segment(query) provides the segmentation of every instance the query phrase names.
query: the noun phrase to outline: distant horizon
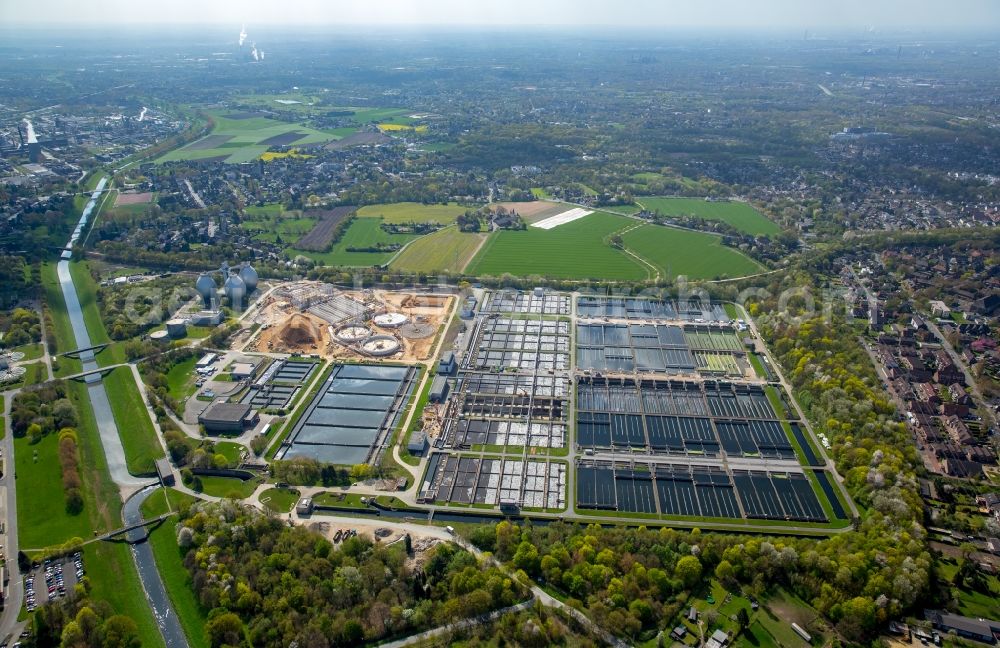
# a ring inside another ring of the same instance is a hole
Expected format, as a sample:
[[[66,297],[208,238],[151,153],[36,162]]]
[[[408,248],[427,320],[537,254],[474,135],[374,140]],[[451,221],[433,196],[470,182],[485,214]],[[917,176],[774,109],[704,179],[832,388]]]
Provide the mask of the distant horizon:
[[[302,34],[317,35],[335,33],[347,27],[357,31],[346,34],[340,32],[345,38],[381,33],[417,34],[438,32],[461,33],[561,32],[566,34],[599,32],[606,36],[639,34],[645,36],[780,36],[803,41],[820,41],[850,38],[913,37],[927,38],[965,36],[1000,37],[1000,28],[992,26],[908,27],[802,26],[744,27],[611,25],[591,24],[491,24],[411,23],[291,24],[265,24],[244,23],[248,32],[274,34]],[[243,23],[184,23],[154,24],[146,22],[124,23],[24,23],[2,22],[0,26],[0,34],[24,33],[93,36],[97,35],[129,37],[130,33],[194,34],[201,33],[239,33]]]
[[[980,32],[1000,29],[1000,3],[990,0],[953,0],[947,4],[936,0],[732,0],[706,0],[696,3],[666,0],[547,0],[543,2],[528,0],[484,0],[475,4],[460,0],[384,0],[378,4],[352,0],[286,0],[278,4],[270,0],[173,0],[168,4],[156,6],[124,0],[94,0],[88,4],[70,0],[36,0],[30,3],[16,2],[0,3],[0,25],[6,28],[38,27],[52,29],[92,27],[227,27],[244,24],[263,30],[275,27],[315,29],[334,26],[398,28],[574,28],[762,31],[815,29],[823,31],[854,31],[872,28],[878,31]]]

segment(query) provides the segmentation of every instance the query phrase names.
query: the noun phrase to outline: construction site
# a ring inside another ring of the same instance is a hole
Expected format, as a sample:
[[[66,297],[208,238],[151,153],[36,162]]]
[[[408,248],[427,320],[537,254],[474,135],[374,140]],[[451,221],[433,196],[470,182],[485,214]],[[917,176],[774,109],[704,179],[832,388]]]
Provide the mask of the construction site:
[[[428,361],[437,335],[450,316],[455,303],[455,296],[375,290],[342,291],[329,284],[310,281],[301,281],[280,286],[263,297],[253,317],[253,323],[259,325],[257,332],[250,340],[244,350],[251,351],[313,355],[342,361],[381,359],[406,362]]]

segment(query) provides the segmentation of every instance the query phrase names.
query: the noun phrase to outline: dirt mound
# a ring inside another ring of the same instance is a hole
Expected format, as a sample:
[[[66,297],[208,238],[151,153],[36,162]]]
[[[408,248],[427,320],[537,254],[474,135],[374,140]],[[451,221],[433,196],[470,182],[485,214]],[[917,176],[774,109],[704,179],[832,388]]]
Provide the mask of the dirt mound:
[[[445,297],[429,295],[407,295],[401,302],[401,308],[442,308],[446,306],[449,298]]]
[[[278,337],[283,343],[293,346],[303,346],[316,344],[321,339],[321,333],[318,326],[306,316],[302,314],[296,314],[289,318],[279,332]]]

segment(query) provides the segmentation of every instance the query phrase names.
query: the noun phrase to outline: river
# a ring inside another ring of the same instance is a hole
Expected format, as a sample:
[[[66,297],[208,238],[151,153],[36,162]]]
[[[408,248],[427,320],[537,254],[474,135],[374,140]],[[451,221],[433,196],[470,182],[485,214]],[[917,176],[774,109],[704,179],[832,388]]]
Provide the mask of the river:
[[[126,525],[142,521],[140,505],[154,490],[154,481],[134,477],[128,472],[124,450],[107,394],[100,373],[87,376],[88,393],[112,480],[120,487],[131,488],[146,487],[125,502],[123,514]],[[132,553],[146,596],[167,646],[187,648],[188,643],[167,595],[160,575],[156,567],[151,547],[145,542],[132,546]],[[57,273],[77,347],[81,349],[91,347],[92,343],[83,315],[81,304],[70,271],[69,255],[65,251],[57,266]],[[66,249],[70,250],[78,241],[107,183],[107,177],[101,179],[85,208]],[[99,369],[93,351],[85,351],[80,357],[85,372]],[[138,540],[141,536],[136,537],[132,531],[129,535],[131,540]]]

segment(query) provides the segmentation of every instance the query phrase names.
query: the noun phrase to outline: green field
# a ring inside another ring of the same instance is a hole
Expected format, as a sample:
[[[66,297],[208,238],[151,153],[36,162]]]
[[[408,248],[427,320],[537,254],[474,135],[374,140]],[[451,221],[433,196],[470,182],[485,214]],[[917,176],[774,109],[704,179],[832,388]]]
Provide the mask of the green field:
[[[281,204],[274,203],[261,206],[248,206],[245,211],[246,214],[241,225],[244,230],[251,234],[254,239],[274,243],[279,236],[286,245],[294,244],[299,238],[313,229],[317,222],[316,218],[309,218],[300,210],[285,211]]]
[[[126,456],[127,468],[133,475],[151,474],[155,473],[155,460],[165,456],[144,402],[129,367],[118,367],[105,377],[104,382]]]
[[[382,217],[385,223],[395,224],[412,222],[421,223],[437,223],[446,225],[454,222],[458,216],[465,212],[467,208],[453,202],[446,205],[438,204],[425,205],[420,203],[408,202],[400,203],[368,205],[358,209],[357,214],[358,218]]]
[[[121,525],[121,501],[117,487],[111,480],[90,405],[86,386],[81,383],[69,382],[69,393],[81,416],[78,428],[80,459],[80,473],[83,483],[84,509],[79,515],[68,515],[65,510],[57,453],[58,439],[56,434],[49,434],[34,446],[25,438],[15,440],[15,458],[17,475],[18,527],[20,546],[26,553],[61,544],[72,538],[88,539],[96,532],[109,531]],[[143,646],[163,646],[163,642],[145,598],[129,549],[125,544],[96,543],[85,547],[84,559],[94,598],[107,600],[116,612],[130,616],[137,623]]]
[[[254,160],[270,148],[264,141],[276,136],[292,132],[303,134],[304,137],[289,143],[290,146],[309,144],[318,144],[340,139],[353,131],[353,129],[339,129],[335,131],[323,131],[311,128],[300,123],[290,123],[263,117],[253,117],[246,119],[230,119],[226,115],[233,114],[226,111],[210,111],[215,124],[209,135],[188,145],[170,152],[159,158],[157,162],[214,158],[223,158],[226,163],[238,163]]]
[[[396,251],[382,252],[356,252],[348,251],[348,247],[368,247],[383,243],[396,243],[402,245],[419,237],[411,234],[390,234],[381,229],[381,218],[357,218],[348,228],[339,242],[335,244],[329,252],[318,253],[289,249],[286,253],[292,256],[302,254],[328,266],[368,267],[385,264],[395,255]]]
[[[298,92],[293,93],[246,95],[238,97],[233,100],[234,105],[285,112],[291,111],[307,116],[315,114],[323,114],[335,111],[351,111],[355,114],[344,117],[358,124],[390,122],[391,123],[407,123],[412,120],[405,116],[408,111],[400,108],[362,107],[341,107],[326,105],[322,93],[317,94]],[[281,103],[281,101],[290,101],[299,103]]]
[[[652,197],[640,197],[635,201],[648,211],[656,211],[665,216],[693,216],[708,220],[716,220],[724,222],[743,232],[753,235],[777,235],[781,229],[774,223],[766,218],[750,205],[742,202],[709,202],[702,199],[692,198]]]
[[[614,233],[636,225],[634,220],[604,213],[596,213],[546,231],[531,226],[522,231],[502,231],[493,233],[466,270],[469,274],[498,276],[508,273],[519,276],[537,275],[561,279],[646,280],[650,275],[648,268],[618,249],[612,248],[608,241]]]
[[[625,247],[645,259],[658,268],[662,275],[670,278],[685,275],[690,279],[713,279],[725,276],[735,277],[753,274],[762,271],[762,266],[737,250],[723,246],[719,237],[699,232],[647,224],[631,230],[623,235]]]
[[[451,226],[422,237],[409,244],[393,261],[390,267],[395,270],[410,272],[462,272],[468,264],[487,235],[483,234],[461,232],[457,226]]]

